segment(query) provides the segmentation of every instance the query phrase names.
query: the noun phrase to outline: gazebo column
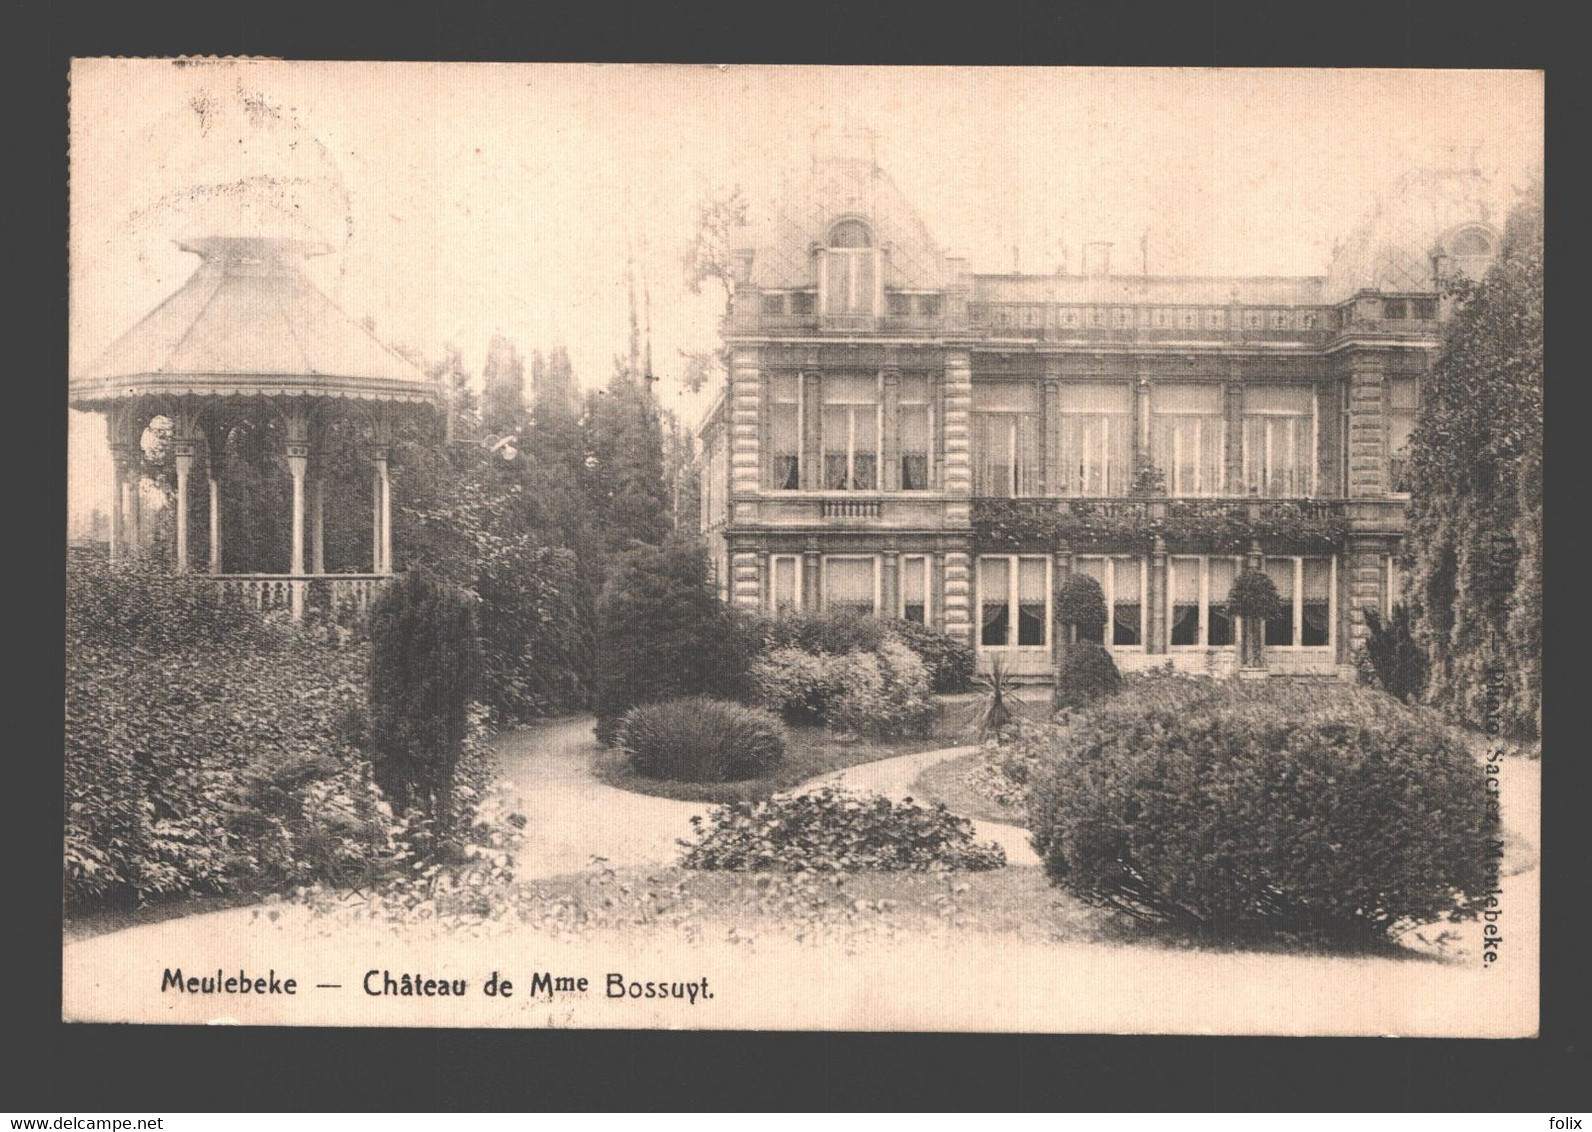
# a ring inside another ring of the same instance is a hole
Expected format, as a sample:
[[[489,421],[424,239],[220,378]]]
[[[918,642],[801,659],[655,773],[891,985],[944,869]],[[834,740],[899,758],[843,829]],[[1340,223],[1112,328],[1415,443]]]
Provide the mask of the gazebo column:
[[[132,497],[136,491],[139,468],[138,436],[134,424],[136,418],[133,406],[124,404],[112,408],[106,413],[108,440],[113,462],[110,558],[113,562],[136,557],[137,546]]]
[[[209,498],[209,572],[216,576],[222,572],[221,552],[222,548],[220,494],[220,455],[212,441],[207,443],[207,458],[206,463]]]
[[[325,573],[324,496],[325,468],[321,464],[316,470],[312,483],[312,572],[318,575]]]
[[[378,405],[373,413],[374,439],[371,454],[373,469],[373,573],[380,575],[392,573],[391,546],[391,490],[389,465],[392,439],[392,421],[387,405]]]
[[[174,568],[177,573],[187,573],[190,567],[189,483],[200,440],[197,418],[191,412],[179,411],[173,414],[173,451],[176,474],[175,525],[175,545]]]
[[[112,492],[111,507],[110,560],[117,563],[127,556],[126,507],[126,487],[131,459],[125,446],[112,443]]]
[[[296,409],[286,414],[287,434],[285,449],[293,484],[292,505],[292,552],[290,572],[294,578],[289,582],[293,617],[301,617],[304,611],[305,599],[303,576],[305,572],[305,480],[310,449],[308,433],[309,417],[304,411]]]

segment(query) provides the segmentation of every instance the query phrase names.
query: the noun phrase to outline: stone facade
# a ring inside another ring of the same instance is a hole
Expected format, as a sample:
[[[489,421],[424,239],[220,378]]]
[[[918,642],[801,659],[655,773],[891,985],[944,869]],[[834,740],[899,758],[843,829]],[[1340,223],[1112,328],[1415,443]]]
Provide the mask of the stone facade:
[[[1390,492],[1386,377],[1423,373],[1441,340],[1436,282],[1395,295],[1363,288],[1328,302],[1325,277],[1195,278],[1112,274],[1097,253],[1085,275],[975,275],[934,246],[916,215],[870,158],[816,160],[808,192],[741,251],[732,308],[730,384],[703,424],[704,522],[725,599],[763,613],[836,606],[922,620],[974,645],[986,667],[1001,655],[1021,675],[1048,676],[1062,643],[1054,599],[1068,573],[1081,570],[1100,578],[1113,611],[1104,641],[1125,670],[1169,663],[1196,672],[1232,671],[1238,636],[1223,607],[1231,574],[1249,564],[1269,570],[1292,605],[1292,622],[1267,625],[1267,665],[1274,674],[1347,677],[1365,629],[1360,610],[1387,607],[1407,501]]]

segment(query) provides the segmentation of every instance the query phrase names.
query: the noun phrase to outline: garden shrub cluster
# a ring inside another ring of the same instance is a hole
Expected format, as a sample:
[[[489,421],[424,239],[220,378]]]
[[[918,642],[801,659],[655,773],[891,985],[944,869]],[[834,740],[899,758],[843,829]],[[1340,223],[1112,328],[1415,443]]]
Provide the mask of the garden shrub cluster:
[[[1382,693],[1359,688],[1266,687],[1258,690],[1235,682],[1149,677],[1073,716],[1056,732],[1057,750],[1042,767],[1027,797],[1033,842],[1052,881],[1086,901],[1140,918],[1231,936],[1270,932],[1340,944],[1378,940],[1413,924],[1473,916],[1486,890],[1497,815],[1488,811],[1482,773],[1463,740],[1432,715],[1405,707]]]
[[[700,696],[695,696],[635,707],[624,716],[618,728],[616,742],[635,771],[648,777],[693,782],[730,782],[766,775],[775,770],[785,755],[785,736],[779,720],[768,711]]]
[[[1122,679],[1112,656],[1106,648],[1092,642],[1076,642],[1068,645],[1058,670],[1052,697],[1052,709],[1083,707],[1103,697],[1115,694],[1121,688]]]
[[[778,795],[762,801],[733,803],[718,810],[706,821],[693,816],[697,840],[685,844],[684,867],[707,870],[770,871],[930,870],[941,869],[987,870],[1005,866],[1005,854],[998,844],[975,842],[971,821],[952,814],[942,805],[927,807],[907,799],[898,803],[880,795],[859,795],[828,787],[811,792]]]
[[[897,620],[889,623],[889,631],[920,658],[928,669],[932,690],[938,693],[953,693],[965,691],[971,686],[976,666],[976,657],[972,647],[951,637],[942,631],[916,622]]]
[[[159,898],[297,883],[314,876],[349,881],[392,852],[399,828],[356,745],[364,706],[367,655],[332,632],[317,633],[221,599],[209,582],[161,575],[147,569],[77,565],[68,572],[66,634],[68,665],[65,704],[65,890],[69,907],[137,903]]]
[[[762,634],[765,652],[793,649],[812,654],[841,655],[876,652],[887,642],[896,641],[910,649],[926,665],[933,692],[957,692],[969,689],[977,666],[973,648],[930,626],[906,620],[889,620],[832,611],[786,613],[765,622]]]
[[[750,668],[751,682],[762,702],[792,723],[822,723],[852,734],[889,738],[927,734],[936,712],[927,668],[917,654],[898,641],[885,636],[875,650],[844,653],[810,652],[794,647],[778,648],[757,659]]]

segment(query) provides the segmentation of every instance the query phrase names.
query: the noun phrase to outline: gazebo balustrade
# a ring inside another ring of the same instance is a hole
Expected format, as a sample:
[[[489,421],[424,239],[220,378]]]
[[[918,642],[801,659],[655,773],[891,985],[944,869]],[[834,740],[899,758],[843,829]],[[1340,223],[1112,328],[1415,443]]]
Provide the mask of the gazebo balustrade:
[[[142,437],[150,421],[162,415],[172,422],[174,571],[193,573],[189,505],[196,470],[203,470],[208,491],[208,574],[229,592],[261,609],[286,608],[301,617],[307,606],[363,609],[393,571],[391,453],[400,414],[432,412],[438,400],[435,384],[406,359],[384,346],[315,288],[300,267],[301,259],[324,249],[284,239],[212,236],[180,244],[202,261],[185,285],[109,348],[91,369],[71,380],[70,399],[74,408],[105,413],[112,458],[111,556],[114,562],[139,556],[145,545],[142,500]],[[224,466],[229,439],[238,423],[281,430],[280,455],[291,479],[288,573],[223,571]],[[369,572],[327,572],[326,535],[329,430],[347,421],[357,426],[371,469],[371,546]]]

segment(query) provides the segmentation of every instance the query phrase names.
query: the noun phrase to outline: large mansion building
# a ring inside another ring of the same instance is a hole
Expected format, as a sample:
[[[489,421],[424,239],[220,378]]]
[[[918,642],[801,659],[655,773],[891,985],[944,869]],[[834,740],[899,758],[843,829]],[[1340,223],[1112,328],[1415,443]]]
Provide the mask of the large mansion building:
[[[1124,670],[1168,663],[1195,672],[1228,673],[1237,663],[1238,628],[1224,605],[1233,576],[1247,564],[1267,571],[1292,614],[1265,622],[1266,665],[1274,675],[1349,676],[1366,609],[1386,610],[1395,596],[1405,512],[1404,453],[1447,310],[1437,281],[1446,271],[1483,272],[1500,245],[1481,178],[1471,170],[1415,173],[1338,248],[1324,277],[1174,277],[1114,271],[1107,245],[1088,245],[1077,274],[974,274],[941,249],[866,147],[816,160],[803,186],[780,199],[754,244],[739,251],[729,334],[730,380],[703,425],[703,523],[724,600],[762,613],[839,608],[926,622],[976,646],[984,669],[1000,655],[1017,674],[1050,673],[1057,648],[1056,592],[1073,570],[1098,578],[1110,609],[1103,642]]]

